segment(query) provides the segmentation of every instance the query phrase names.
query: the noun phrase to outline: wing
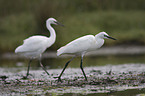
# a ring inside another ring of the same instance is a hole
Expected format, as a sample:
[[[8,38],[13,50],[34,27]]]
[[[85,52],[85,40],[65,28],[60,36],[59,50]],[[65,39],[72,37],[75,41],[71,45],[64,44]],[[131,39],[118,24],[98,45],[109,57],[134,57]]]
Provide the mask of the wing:
[[[21,52],[32,52],[40,50],[45,50],[47,45],[47,42],[49,38],[48,38],[44,36],[33,36],[31,37],[30,37],[24,40],[24,41],[23,45],[22,45],[17,48],[16,49],[15,51],[16,53]]]
[[[72,53],[76,54],[74,53],[80,53],[84,51],[86,51],[92,47],[93,44],[94,46],[95,42],[95,37],[92,35],[88,35],[84,36],[73,41],[64,46],[57,50],[57,55],[60,56],[58,55],[67,53],[74,54]]]
[[[37,44],[44,41],[44,40],[48,39],[48,37],[42,36],[33,36],[31,37],[30,37],[26,39],[22,42],[25,42],[22,44],[26,45]]]

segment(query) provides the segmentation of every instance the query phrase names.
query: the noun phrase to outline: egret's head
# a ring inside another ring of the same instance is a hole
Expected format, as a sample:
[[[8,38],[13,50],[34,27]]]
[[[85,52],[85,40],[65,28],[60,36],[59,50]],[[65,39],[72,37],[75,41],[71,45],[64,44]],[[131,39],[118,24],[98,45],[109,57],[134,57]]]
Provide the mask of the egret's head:
[[[105,32],[101,32],[96,35],[100,37],[100,38],[104,38],[116,40],[116,39],[110,36]]]
[[[53,24],[57,25],[64,26],[63,24],[59,23],[56,19],[52,18],[48,18],[46,22],[48,24]]]

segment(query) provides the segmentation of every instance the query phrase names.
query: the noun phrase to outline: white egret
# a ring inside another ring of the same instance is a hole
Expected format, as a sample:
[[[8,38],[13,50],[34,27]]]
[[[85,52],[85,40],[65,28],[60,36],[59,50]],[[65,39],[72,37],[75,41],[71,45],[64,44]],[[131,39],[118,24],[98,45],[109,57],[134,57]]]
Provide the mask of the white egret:
[[[79,38],[75,40],[74,40],[66,45],[57,50],[57,56],[64,54],[72,54],[75,56],[65,64],[65,66],[62,71],[58,78],[58,81],[62,80],[61,79],[61,77],[64,71],[68,65],[76,56],[81,55],[81,60],[80,67],[82,71],[86,81],[87,79],[87,78],[82,66],[83,60],[83,56],[84,56],[86,52],[93,51],[101,47],[104,43],[104,38],[107,38],[115,40],[117,39],[111,37],[105,32],[102,32],[98,33],[98,34],[94,36],[95,35],[87,35]]]
[[[50,32],[50,37],[42,36],[40,35],[32,36],[28,38],[23,41],[23,45],[20,46],[15,49],[15,53],[17,53],[25,56],[29,58],[30,58],[30,60],[28,64],[28,66],[27,73],[25,78],[27,78],[29,74],[30,62],[31,64],[32,59],[39,58],[40,65],[47,74],[49,75],[49,74],[44,67],[41,62],[41,56],[44,51],[53,44],[54,44],[54,43],[56,39],[56,35],[55,31],[51,25],[52,24],[64,26],[61,23],[57,22],[57,20],[53,18],[48,18],[46,21],[46,26],[47,28]]]

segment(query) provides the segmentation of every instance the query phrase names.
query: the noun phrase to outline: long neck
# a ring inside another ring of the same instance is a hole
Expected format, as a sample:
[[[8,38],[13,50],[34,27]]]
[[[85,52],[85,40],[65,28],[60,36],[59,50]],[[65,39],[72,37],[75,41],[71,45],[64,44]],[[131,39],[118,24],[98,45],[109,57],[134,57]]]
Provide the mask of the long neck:
[[[55,42],[56,38],[56,36],[54,28],[48,23],[46,26],[49,31],[50,31],[50,35],[49,39],[50,39],[52,44]]]

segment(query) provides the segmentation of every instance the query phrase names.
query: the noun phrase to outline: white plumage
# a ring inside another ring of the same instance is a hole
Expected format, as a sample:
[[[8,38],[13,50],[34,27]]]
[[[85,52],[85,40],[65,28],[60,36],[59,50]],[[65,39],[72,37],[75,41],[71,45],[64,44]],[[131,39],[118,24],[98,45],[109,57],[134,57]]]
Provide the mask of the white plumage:
[[[49,47],[53,44],[55,40],[54,39],[52,43],[52,40],[50,38],[43,36],[34,36],[30,37],[24,40],[23,43],[24,41],[23,45],[20,46],[16,48],[15,53],[17,53],[25,56],[30,58],[34,58],[39,57],[41,53],[42,53]]]
[[[45,72],[49,75],[50,74],[46,71],[41,62],[41,54],[49,47],[55,42],[56,38],[55,30],[52,28],[51,24],[60,25],[64,26],[58,22],[53,18],[49,18],[48,20],[47,18],[46,25],[47,28],[50,32],[50,37],[42,36],[38,35],[34,36],[32,36],[28,38],[23,41],[23,45],[20,46],[15,49],[15,53],[26,56],[26,57],[30,58],[30,63],[29,61],[28,68],[26,77],[26,79],[29,74],[29,70],[30,64],[32,60],[32,59],[37,58],[39,58],[39,61],[41,66]]]
[[[108,37],[108,34],[104,32],[102,32],[94,36],[92,35],[87,35],[74,40],[66,45],[57,50],[57,56],[61,55],[62,54],[80,54],[84,52],[87,52],[95,50],[101,47],[104,43],[104,38],[106,38],[101,35],[107,35]]]
[[[66,45],[57,50],[57,56],[64,54],[71,54],[75,55],[71,60],[67,62],[63,70],[58,78],[59,81],[60,79],[60,78],[66,67],[67,67],[68,63],[72,61],[74,57],[78,56],[76,55],[81,55],[81,64],[80,66],[82,70],[84,76],[87,81],[87,78],[84,71],[82,67],[83,57],[84,56],[86,52],[93,51],[101,47],[104,43],[104,38],[109,38],[115,40],[117,39],[111,37],[105,32],[101,32],[96,35],[95,36],[91,35],[87,35],[74,40]]]
[[[40,35],[32,36],[28,38],[23,41],[23,45],[20,46],[16,48],[15,53],[17,53],[25,56],[30,58],[34,58],[38,57],[49,47],[55,42],[56,38],[55,30],[52,28],[51,24],[55,24],[56,25],[61,23],[56,22],[58,21],[53,18],[49,18],[46,22],[46,26],[50,32],[50,37],[42,36]]]

